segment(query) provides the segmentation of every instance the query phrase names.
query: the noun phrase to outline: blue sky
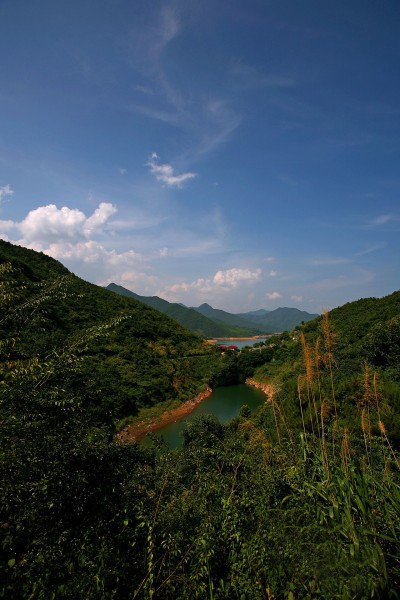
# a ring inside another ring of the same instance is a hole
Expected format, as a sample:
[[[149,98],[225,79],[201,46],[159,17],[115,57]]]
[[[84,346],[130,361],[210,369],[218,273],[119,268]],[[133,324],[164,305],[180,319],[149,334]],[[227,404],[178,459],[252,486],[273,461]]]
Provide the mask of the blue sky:
[[[289,305],[316,313],[365,296],[383,296],[400,288],[400,5],[398,1],[346,0],[197,0],[153,2],[134,0],[0,0],[0,237],[52,255],[82,278],[104,286],[113,281],[143,295],[156,295],[194,307],[204,302],[234,312]]]

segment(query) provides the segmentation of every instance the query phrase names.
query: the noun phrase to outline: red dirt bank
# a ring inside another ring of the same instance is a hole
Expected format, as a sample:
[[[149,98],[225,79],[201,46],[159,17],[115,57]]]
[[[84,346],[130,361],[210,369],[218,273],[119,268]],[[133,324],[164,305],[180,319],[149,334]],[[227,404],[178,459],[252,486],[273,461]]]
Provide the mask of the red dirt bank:
[[[195,407],[202,401],[211,395],[212,391],[208,386],[206,390],[200,393],[193,399],[184,403],[177,408],[163,413],[157,421],[150,421],[148,420],[128,425],[121,430],[117,435],[118,442],[125,443],[137,442],[149,432],[159,429],[173,422],[179,421],[192,412]]]

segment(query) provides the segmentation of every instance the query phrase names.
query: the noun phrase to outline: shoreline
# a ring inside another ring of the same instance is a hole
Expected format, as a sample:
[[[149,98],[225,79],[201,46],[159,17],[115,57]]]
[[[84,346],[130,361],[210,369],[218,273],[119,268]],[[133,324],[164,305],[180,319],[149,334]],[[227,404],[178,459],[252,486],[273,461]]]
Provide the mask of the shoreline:
[[[273,334],[264,334],[266,335],[261,335],[242,337],[230,337],[210,338],[206,339],[206,342],[211,343],[215,343],[219,340],[234,341],[238,341],[253,340],[262,339],[272,335]]]
[[[208,385],[206,390],[200,393],[194,398],[181,404],[178,408],[167,411],[161,414],[158,420],[154,421],[143,421],[136,423],[130,424],[126,426],[116,434],[117,440],[122,444],[134,442],[139,442],[148,432],[155,431],[171,423],[181,420],[193,411],[196,406],[211,395],[212,390]]]
[[[267,400],[270,401],[271,394],[272,390],[272,386],[270,384],[258,381],[252,378],[248,378],[245,380],[245,384],[256,388],[260,390],[267,396]]]
[[[127,425],[116,434],[116,438],[120,443],[125,444],[135,442],[139,442],[147,433],[158,430],[171,423],[176,422],[181,420],[191,413],[195,407],[212,394],[212,390],[208,385],[206,389],[194,398],[181,404],[179,407],[164,412],[158,419],[153,421],[147,420]],[[270,400],[271,390],[270,384],[257,381],[252,378],[247,378],[244,383],[260,390],[266,395],[268,401]]]

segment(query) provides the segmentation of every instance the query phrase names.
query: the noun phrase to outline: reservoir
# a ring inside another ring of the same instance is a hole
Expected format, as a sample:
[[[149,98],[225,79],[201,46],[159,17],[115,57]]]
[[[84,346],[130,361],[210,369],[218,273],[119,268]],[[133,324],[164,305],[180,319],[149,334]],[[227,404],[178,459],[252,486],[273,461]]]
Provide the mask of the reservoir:
[[[220,338],[215,340],[213,343],[216,345],[220,345],[227,346],[233,345],[240,349],[244,348],[246,346],[252,347],[255,343],[260,342],[264,342],[270,337],[272,337],[272,334],[265,337],[249,338],[227,339]]]
[[[154,435],[163,437],[165,441],[172,450],[182,446],[182,438],[181,434],[187,422],[202,414],[212,414],[216,416],[222,424],[239,415],[241,406],[247,404],[252,412],[266,401],[266,395],[258,389],[244,384],[229,386],[222,386],[214,389],[211,395],[196,406],[194,410],[186,417],[180,421],[166,425],[166,426],[155,431]],[[150,439],[145,437],[142,442],[145,446],[151,444]]]

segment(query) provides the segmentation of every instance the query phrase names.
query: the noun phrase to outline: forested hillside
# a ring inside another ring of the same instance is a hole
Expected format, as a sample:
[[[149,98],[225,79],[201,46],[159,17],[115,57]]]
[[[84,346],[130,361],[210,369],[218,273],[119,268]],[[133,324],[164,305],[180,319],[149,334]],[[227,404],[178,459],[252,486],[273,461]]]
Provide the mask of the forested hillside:
[[[0,440],[0,597],[36,600],[58,599],[231,600],[397,598],[400,584],[400,497],[399,416],[400,292],[382,299],[368,299],[352,303],[281,336],[269,339],[265,348],[220,356],[199,339],[150,307],[85,283],[48,257],[0,242],[0,409],[2,433]],[[192,420],[184,432],[182,449],[171,451],[155,437],[152,449],[117,443],[114,434],[115,419],[138,407],[156,403],[160,397],[182,398],[210,381],[216,384],[253,375],[252,383],[266,390],[266,403],[252,416],[245,405],[239,416],[223,427],[211,414]]]
[[[121,286],[111,283],[106,287],[111,291],[124,296],[134,298],[139,301],[158,310],[164,314],[174,319],[184,327],[195,333],[204,337],[224,337],[252,335],[254,331],[248,328],[241,329],[227,326],[209,319],[195,310],[176,303],[170,303],[163,299],[156,296],[150,297],[141,296]]]
[[[82,361],[81,376],[87,379],[87,402],[101,415],[116,419],[136,414],[140,408],[168,400],[186,400],[195,395],[207,381],[210,367],[208,363],[214,360],[212,350],[202,340],[159,312],[133,299],[119,296],[105,289],[88,283],[70,273],[58,262],[43,254],[15,246],[0,240],[0,263],[10,263],[11,268],[4,277],[11,289],[18,289],[19,309],[0,325],[2,337],[13,338],[12,355],[16,358],[46,357],[54,348],[62,354],[66,348],[78,346]]]
[[[389,435],[400,444],[400,291],[380,299],[369,298],[346,304],[298,328],[292,336],[286,336],[277,343],[274,354],[274,361],[264,365],[256,371],[256,378],[277,384],[280,390],[280,396],[292,418],[301,426],[301,414],[299,400],[300,393],[306,422],[310,428],[313,412],[321,410],[321,404],[327,396],[332,398],[323,408],[330,415],[326,417],[326,423],[331,423],[335,409],[340,423],[355,430],[359,428],[360,410],[367,407],[371,427],[376,434],[378,430],[377,410],[384,420]]]
[[[307,322],[316,318],[319,315],[309,313],[305,311],[301,311],[295,308],[281,307],[274,310],[262,313],[262,311],[255,311],[251,313],[243,313],[239,315],[246,319],[256,327],[266,332],[276,333],[277,332],[290,331],[303,322]]]

